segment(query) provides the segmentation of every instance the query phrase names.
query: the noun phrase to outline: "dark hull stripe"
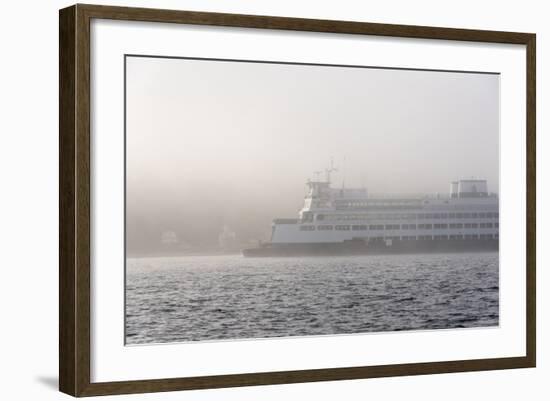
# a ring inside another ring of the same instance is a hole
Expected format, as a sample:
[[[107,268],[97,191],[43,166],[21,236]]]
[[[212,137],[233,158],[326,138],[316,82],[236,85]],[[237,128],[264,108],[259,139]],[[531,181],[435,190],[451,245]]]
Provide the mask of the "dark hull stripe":
[[[244,249],[242,252],[244,256],[249,257],[307,256],[355,255],[386,254],[442,253],[465,252],[499,251],[499,243],[498,239],[473,239],[439,240],[395,240],[389,245],[382,241],[367,243],[363,241],[347,241],[339,243],[308,243],[286,244],[266,244],[257,248]]]

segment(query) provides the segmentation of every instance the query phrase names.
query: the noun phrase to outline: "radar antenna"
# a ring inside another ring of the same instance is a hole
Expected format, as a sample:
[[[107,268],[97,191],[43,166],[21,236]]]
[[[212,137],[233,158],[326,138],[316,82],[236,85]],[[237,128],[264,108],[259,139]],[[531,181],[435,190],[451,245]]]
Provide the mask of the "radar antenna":
[[[335,168],[334,167],[333,158],[331,158],[330,168],[325,169],[326,181],[328,183],[330,183],[330,176],[332,172],[334,172],[339,171]]]

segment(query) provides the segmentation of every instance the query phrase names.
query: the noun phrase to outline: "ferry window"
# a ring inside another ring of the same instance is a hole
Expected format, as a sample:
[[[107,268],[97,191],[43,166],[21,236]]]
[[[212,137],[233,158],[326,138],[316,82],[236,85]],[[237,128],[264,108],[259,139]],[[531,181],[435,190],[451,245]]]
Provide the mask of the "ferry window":
[[[352,230],[367,230],[367,226],[365,225],[353,225],[352,228]]]
[[[436,229],[444,229],[448,228],[448,225],[446,224],[435,224],[434,227]]]
[[[385,227],[382,225],[370,225],[369,228],[369,230],[381,230]]]
[[[335,228],[337,230],[345,231],[349,231],[350,230],[350,226],[348,225],[336,225]]]
[[[317,220],[321,221],[324,220],[324,216],[323,214],[319,214],[318,216],[317,214]]]
[[[418,227],[420,229],[432,229],[432,224],[419,224]]]
[[[386,229],[388,230],[399,229],[399,225],[395,225],[391,224],[392,225],[386,225],[385,228]]]
[[[434,239],[448,239],[448,236],[446,235],[438,235],[434,236]]]
[[[421,240],[431,240],[432,238],[432,236],[426,235],[422,235],[418,237]]]
[[[471,216],[473,218],[477,218],[478,216],[478,214],[476,213],[472,213]]]
[[[499,228],[499,223],[498,222],[494,224],[494,226],[495,228]]]
[[[303,221],[312,221],[313,217],[314,216],[310,213],[303,213]]]
[[[463,239],[463,236],[461,235],[450,235],[450,239]]]
[[[448,214],[449,218],[456,218],[457,216],[457,214],[455,213],[450,213]]]
[[[450,228],[459,229],[463,228],[463,224],[461,223],[451,223],[450,226]]]
[[[403,224],[402,227],[402,229],[416,229],[416,225],[414,224]]]
[[[301,226],[300,227],[300,231],[313,231],[315,230],[315,226],[309,225],[303,225]]]
[[[317,227],[317,229],[322,231],[329,230],[333,230],[333,226],[331,225],[321,225]]]

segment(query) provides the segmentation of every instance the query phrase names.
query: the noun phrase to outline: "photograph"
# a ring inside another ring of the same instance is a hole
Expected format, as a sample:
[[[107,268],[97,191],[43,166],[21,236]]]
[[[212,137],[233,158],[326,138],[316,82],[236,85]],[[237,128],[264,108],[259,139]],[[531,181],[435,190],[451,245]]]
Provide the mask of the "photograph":
[[[499,73],[406,69],[366,66],[125,55],[125,344],[130,345],[198,341],[210,341],[484,327],[499,326]]]

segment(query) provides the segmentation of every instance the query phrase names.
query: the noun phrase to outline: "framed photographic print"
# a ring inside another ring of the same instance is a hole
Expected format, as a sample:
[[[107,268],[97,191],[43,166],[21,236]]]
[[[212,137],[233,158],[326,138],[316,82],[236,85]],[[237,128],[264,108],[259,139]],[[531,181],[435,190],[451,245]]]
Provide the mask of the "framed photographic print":
[[[535,34],[520,33],[85,5],[76,5],[60,11],[60,391],[76,396],[147,392],[535,367]]]

